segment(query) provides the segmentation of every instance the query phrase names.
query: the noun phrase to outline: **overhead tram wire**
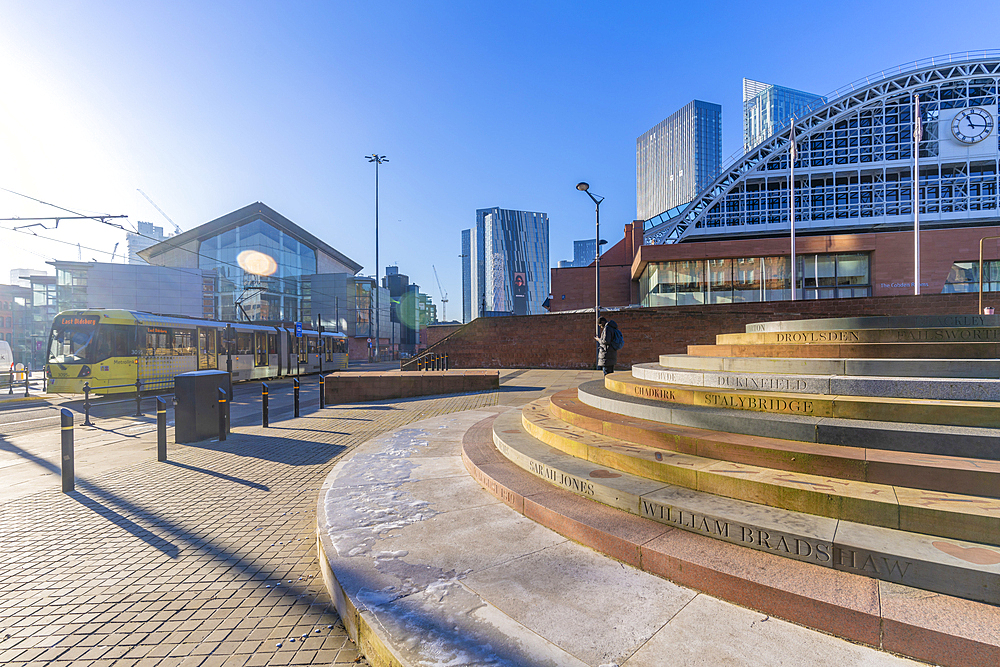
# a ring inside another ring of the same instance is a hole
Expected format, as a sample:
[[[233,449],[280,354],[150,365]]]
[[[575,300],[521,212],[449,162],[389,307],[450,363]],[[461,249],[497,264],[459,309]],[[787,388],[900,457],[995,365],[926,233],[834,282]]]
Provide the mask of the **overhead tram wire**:
[[[242,271],[246,271],[241,266],[204,255],[199,252],[169,242],[170,239],[161,240],[138,232],[129,232],[123,226],[106,222],[98,216],[88,216],[57,205],[46,202],[33,197],[4,188],[0,186],[1,190],[62,210],[77,216],[81,219],[86,219],[104,223],[110,226],[158,243],[165,243],[172,249],[181,250],[210,261],[219,266],[225,266]],[[0,225],[0,229],[16,232],[55,242],[75,246],[79,244],[45,236],[32,232],[25,232],[19,229],[7,227]],[[167,267],[195,277],[202,277],[201,274],[181,267]],[[311,290],[311,294],[316,294],[329,298],[335,298],[340,295],[327,293],[319,290]],[[89,250],[103,254],[111,254],[107,251],[81,246]],[[376,275],[376,289],[378,280]]]

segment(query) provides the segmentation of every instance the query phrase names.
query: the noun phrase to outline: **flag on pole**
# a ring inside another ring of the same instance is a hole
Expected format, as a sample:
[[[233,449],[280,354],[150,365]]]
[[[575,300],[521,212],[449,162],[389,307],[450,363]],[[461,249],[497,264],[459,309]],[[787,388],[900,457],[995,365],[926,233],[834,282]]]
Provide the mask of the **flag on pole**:
[[[914,131],[915,141],[919,143],[923,139],[922,125],[920,115],[920,110],[919,95],[915,95],[914,120]]]
[[[794,117],[791,122],[790,137],[790,146],[789,153],[791,162],[797,160],[797,150],[795,128],[794,121]]]

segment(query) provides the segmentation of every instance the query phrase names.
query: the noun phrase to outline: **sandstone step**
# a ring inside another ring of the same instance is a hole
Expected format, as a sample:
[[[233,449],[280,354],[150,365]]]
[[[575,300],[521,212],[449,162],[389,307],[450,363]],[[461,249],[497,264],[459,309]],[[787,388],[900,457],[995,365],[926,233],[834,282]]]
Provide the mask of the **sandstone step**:
[[[991,401],[968,401],[907,398],[886,398],[877,396],[807,395],[786,392],[737,390],[660,383],[634,377],[631,373],[619,372],[604,376],[607,389],[626,395],[680,404],[726,408],[734,410],[822,417],[961,426],[990,427],[1000,426],[1000,403]]]
[[[570,456],[535,439],[525,431],[517,411],[500,415],[494,423],[493,436],[498,450],[516,465],[561,488],[602,503],[677,528],[777,556],[819,566],[993,604],[1000,603],[1000,548],[955,537],[932,536],[814,515],[683,488],[616,471]]]
[[[987,316],[971,314],[965,315],[880,316],[873,316],[792,320],[746,324],[745,329],[747,333],[756,332],[878,329],[903,328],[940,328],[963,327],[1000,327],[1000,315]]]
[[[684,354],[672,354],[659,356],[659,364],[669,370],[703,372],[766,373],[822,375],[952,378],[981,378],[992,379],[1000,377],[1000,359],[969,360],[965,359],[857,359],[801,358],[717,357],[703,357]]]
[[[984,628],[1000,628],[1000,607],[929,592],[828,568],[821,568],[668,526],[593,502],[588,499],[551,486],[501,456],[490,439],[481,438],[474,428],[463,440],[463,461],[470,474],[489,492],[521,514],[573,540],[629,564],[672,581],[767,614],[888,651],[947,666],[1000,664],[1000,632],[984,632]]]
[[[892,358],[915,359],[1000,359],[997,342],[969,342],[965,343],[871,343],[813,344],[809,345],[793,344],[725,345],[688,345],[688,355],[714,357],[762,357],[805,358],[862,358],[879,359]]]
[[[843,479],[980,496],[1000,497],[1000,462],[982,459],[910,453],[749,436],[674,425],[625,416],[593,408],[579,400],[576,389],[568,389],[552,395],[549,402],[549,412],[553,418],[589,433],[653,448],[654,459],[662,460],[661,450],[718,460]]]
[[[947,327],[945,328],[885,328],[863,329],[827,329],[796,331],[756,332],[720,334],[716,336],[716,344],[729,345],[799,344],[803,345],[826,344],[877,343],[983,343],[1000,341],[1000,327]]]
[[[787,373],[744,373],[728,371],[683,371],[671,369],[655,363],[633,364],[631,371],[634,377],[653,382],[725,389],[775,391],[791,393],[881,397],[916,398],[937,400],[1000,401],[1000,380],[919,377],[909,378],[866,376],[826,375]]]
[[[588,406],[620,415],[663,423],[742,435],[770,437],[787,440],[854,447],[862,441],[868,449],[896,451],[991,460],[1000,460],[1000,429],[950,426],[828,418],[743,411],[668,403],[642,398],[630,397],[608,390],[601,379],[581,384],[578,388],[578,398]]]

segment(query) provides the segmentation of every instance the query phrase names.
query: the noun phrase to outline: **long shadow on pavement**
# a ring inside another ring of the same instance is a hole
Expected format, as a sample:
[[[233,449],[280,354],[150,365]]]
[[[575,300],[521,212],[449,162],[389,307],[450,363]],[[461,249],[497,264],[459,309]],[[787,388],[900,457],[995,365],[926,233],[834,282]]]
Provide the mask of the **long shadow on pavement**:
[[[165,462],[169,465],[175,466],[230,481],[256,489],[264,491],[270,491],[269,487],[265,485],[208,469],[169,460]]]

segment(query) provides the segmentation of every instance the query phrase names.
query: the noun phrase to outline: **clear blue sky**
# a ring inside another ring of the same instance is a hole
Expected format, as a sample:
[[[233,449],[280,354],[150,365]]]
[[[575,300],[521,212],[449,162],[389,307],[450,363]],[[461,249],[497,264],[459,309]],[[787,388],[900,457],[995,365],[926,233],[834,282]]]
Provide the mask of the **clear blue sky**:
[[[380,265],[395,263],[438,302],[433,263],[449,296],[448,318],[461,318],[460,230],[474,226],[475,209],[492,206],[545,212],[550,216],[550,262],[572,258],[572,241],[593,235],[593,206],[574,184],[585,179],[602,196],[603,235],[614,244],[635,214],[635,138],[694,98],[723,104],[724,158],[742,147],[741,80],[743,76],[822,94],[885,68],[943,53],[999,47],[1000,3],[841,2],[832,4],[789,2],[491,2],[93,2],[0,0],[0,186],[85,213],[121,214],[170,227],[135,189],[141,188],[182,228],[189,229],[252,202],[261,200],[363,265],[365,274],[374,272],[374,172],[363,156],[376,151],[390,158],[380,171]],[[16,267],[44,267],[45,258],[76,259],[78,242],[84,259],[106,260],[123,234],[94,222],[67,222],[36,237],[0,229],[0,283]],[[0,217],[52,214],[52,210],[0,191]]]

